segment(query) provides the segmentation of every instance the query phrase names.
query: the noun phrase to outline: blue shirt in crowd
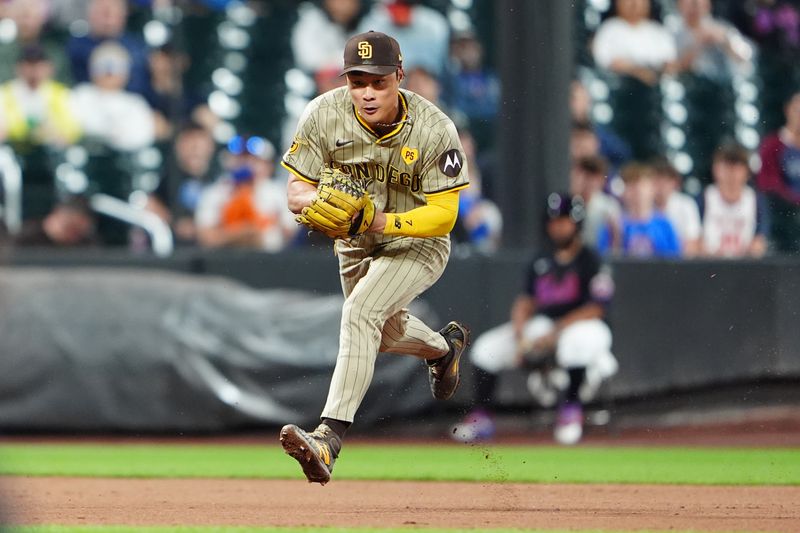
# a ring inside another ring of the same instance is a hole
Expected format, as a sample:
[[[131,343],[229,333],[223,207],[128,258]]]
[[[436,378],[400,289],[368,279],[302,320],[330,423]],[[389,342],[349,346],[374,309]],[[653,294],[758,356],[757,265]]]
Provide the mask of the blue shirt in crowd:
[[[650,219],[645,221],[632,219],[624,215],[622,222],[622,250],[623,255],[634,257],[676,257],[680,255],[681,251],[680,241],[671,223],[663,215],[655,213]],[[610,251],[612,243],[611,232],[607,226],[601,230],[597,246],[600,252],[605,254]]]
[[[94,49],[106,40],[116,41],[126,49],[130,55],[131,61],[127,90],[145,96],[150,88],[149,53],[148,48],[144,41],[136,36],[129,34],[125,34],[115,39],[103,39],[94,37],[90,35],[71,38],[67,44],[67,52],[71,63],[73,75],[76,83],[90,82],[89,59]]]

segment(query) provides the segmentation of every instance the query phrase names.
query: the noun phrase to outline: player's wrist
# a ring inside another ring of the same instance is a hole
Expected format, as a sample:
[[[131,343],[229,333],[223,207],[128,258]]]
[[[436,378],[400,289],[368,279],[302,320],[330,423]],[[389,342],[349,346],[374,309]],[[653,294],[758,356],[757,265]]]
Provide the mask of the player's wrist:
[[[374,233],[383,234],[386,224],[386,215],[381,211],[376,210],[374,218],[372,223],[366,233]]]

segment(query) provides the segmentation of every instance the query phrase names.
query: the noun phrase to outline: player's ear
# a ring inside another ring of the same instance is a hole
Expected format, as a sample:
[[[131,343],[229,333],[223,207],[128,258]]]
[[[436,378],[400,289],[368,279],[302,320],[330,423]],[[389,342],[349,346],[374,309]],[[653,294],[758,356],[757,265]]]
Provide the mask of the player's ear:
[[[402,68],[403,67],[399,67],[396,72],[396,77],[397,75],[398,82],[402,82],[405,76],[404,77],[404,72]]]

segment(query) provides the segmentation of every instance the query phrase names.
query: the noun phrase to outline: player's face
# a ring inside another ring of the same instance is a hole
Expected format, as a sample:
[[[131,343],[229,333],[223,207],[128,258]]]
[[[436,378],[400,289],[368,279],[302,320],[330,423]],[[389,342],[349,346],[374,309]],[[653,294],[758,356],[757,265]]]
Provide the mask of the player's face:
[[[402,76],[399,72],[383,76],[361,72],[351,72],[347,74],[348,86],[353,103],[362,119],[371,126],[390,124],[394,122],[399,111],[398,91]]]
[[[563,216],[548,220],[547,225],[547,232],[550,239],[557,248],[564,248],[570,245],[576,236],[578,231],[577,225],[569,216]]]

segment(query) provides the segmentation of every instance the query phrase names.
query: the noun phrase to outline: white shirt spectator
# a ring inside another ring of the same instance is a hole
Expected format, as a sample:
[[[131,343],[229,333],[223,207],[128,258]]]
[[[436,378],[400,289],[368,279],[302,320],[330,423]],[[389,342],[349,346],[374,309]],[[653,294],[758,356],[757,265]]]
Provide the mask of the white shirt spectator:
[[[601,24],[594,38],[593,45],[593,55],[598,66],[608,69],[614,60],[624,60],[639,66],[659,70],[667,63],[676,59],[676,47],[672,35],[660,24],[651,20],[646,20],[633,25],[618,17],[612,17]]]
[[[75,87],[72,98],[75,110],[85,136],[99,138],[115,150],[126,151],[135,151],[150,145],[155,141],[155,124],[153,114],[145,99],[140,95],[124,91],[111,91],[103,90],[90,83],[85,83]]]
[[[679,19],[671,29],[680,56],[698,50],[688,68],[694,73],[716,81],[728,82],[736,72],[747,73],[752,67],[753,47],[741,34],[735,27],[725,22],[706,17],[702,22],[704,26],[709,27],[724,36],[724,42],[719,44],[703,44],[699,42],[696,32]]]
[[[449,25],[444,15],[432,8],[417,4],[411,6],[410,24],[402,26],[395,24],[386,5],[378,1],[372,8],[359,25],[358,33],[372,30],[382,32],[392,36],[398,41],[403,57],[403,68],[409,70],[415,67],[421,67],[437,76],[441,77],[447,62],[449,50]]]
[[[332,66],[342,67],[342,51],[350,35],[342,26],[331,21],[330,17],[321,9],[312,3],[304,2],[298,8],[298,19],[292,31],[291,43],[296,66],[310,74]]]
[[[698,204],[690,195],[682,192],[675,191],[668,198],[664,214],[673,226],[680,240],[681,244],[685,246],[687,242],[697,241],[701,237],[702,229],[701,219]]]
[[[274,223],[264,230],[262,237],[262,248],[267,251],[279,251],[286,246],[287,234],[292,235],[297,226],[294,220],[294,215],[289,210],[287,202],[286,187],[285,183],[272,179],[256,180],[254,187],[255,207],[262,215],[274,219]],[[231,178],[221,178],[204,189],[199,200],[195,215],[195,222],[198,228],[209,228],[218,227],[222,222],[222,214],[224,207],[233,194],[235,183]]]
[[[592,247],[596,247],[599,239],[599,235],[602,228],[610,224],[614,224],[618,227],[621,227],[622,215],[622,209],[620,203],[612,196],[599,190],[592,195],[586,207],[586,216],[583,223],[582,236],[584,243]]]
[[[704,195],[703,240],[704,252],[713,255],[727,257],[740,257],[748,255],[751,244],[757,232],[757,201],[755,192],[751,187],[746,186],[737,202],[731,203],[726,202],[716,185],[709,185],[706,189]]]

